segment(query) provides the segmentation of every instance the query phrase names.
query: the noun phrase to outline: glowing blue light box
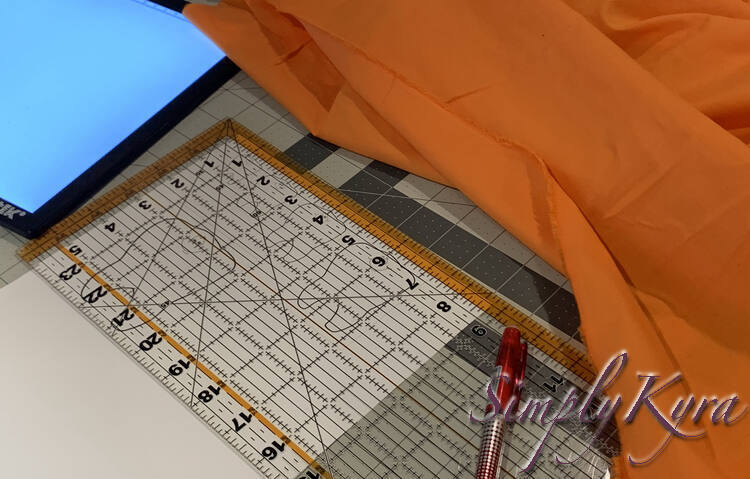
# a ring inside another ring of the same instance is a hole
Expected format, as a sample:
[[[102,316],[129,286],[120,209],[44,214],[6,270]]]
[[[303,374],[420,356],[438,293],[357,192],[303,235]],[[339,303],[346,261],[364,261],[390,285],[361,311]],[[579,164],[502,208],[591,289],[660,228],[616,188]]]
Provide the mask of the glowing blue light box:
[[[0,198],[33,213],[168,104],[221,60],[225,54],[179,13],[143,0],[1,0],[0,5]]]

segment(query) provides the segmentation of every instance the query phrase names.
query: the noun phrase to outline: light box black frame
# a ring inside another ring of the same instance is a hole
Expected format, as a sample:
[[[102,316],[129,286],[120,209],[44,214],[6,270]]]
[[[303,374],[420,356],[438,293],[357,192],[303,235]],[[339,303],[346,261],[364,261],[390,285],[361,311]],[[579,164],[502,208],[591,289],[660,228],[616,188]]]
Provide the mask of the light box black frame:
[[[34,212],[23,211],[24,215],[17,214],[11,219],[2,215],[4,207],[0,206],[0,225],[9,229],[27,238],[37,237],[68,214],[79,207],[147,150],[228,80],[240,70],[231,60],[225,57],[147,121],[134,131],[130,135]],[[187,2],[180,0],[148,0],[154,3],[181,13]],[[5,205],[16,207],[12,203],[0,198]]]

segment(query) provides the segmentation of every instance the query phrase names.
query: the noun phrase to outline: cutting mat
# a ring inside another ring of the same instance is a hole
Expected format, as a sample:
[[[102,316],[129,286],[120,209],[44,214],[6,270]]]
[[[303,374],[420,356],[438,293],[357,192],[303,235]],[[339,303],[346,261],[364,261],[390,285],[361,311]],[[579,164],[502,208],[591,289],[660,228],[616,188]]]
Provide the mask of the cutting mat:
[[[530,345],[527,397],[552,395],[558,402],[571,386],[583,390],[594,375],[580,350],[447,262],[307,171],[238,123],[228,119],[216,125],[73,216],[21,252],[23,257],[110,338],[141,364],[261,472],[270,477],[472,477],[478,442],[478,428],[468,424],[468,410],[485,404],[483,391],[504,326],[519,326]],[[603,477],[608,467],[608,457],[617,451],[616,432],[611,428],[585,459],[563,469],[547,454],[531,473],[533,477]],[[517,426],[503,468],[515,477],[543,431],[533,424]],[[547,451],[570,456],[583,449],[592,431],[581,428],[556,429]]]

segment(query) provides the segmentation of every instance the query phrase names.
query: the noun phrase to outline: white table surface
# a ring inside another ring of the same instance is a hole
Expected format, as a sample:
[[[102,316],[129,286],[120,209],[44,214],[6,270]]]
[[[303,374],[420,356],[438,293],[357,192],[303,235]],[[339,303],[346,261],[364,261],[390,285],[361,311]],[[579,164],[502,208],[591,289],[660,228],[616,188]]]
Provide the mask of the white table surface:
[[[19,479],[181,478],[260,478],[258,473],[167,391],[113,344],[32,271],[0,290],[0,379],[2,386],[0,397],[0,477]]]

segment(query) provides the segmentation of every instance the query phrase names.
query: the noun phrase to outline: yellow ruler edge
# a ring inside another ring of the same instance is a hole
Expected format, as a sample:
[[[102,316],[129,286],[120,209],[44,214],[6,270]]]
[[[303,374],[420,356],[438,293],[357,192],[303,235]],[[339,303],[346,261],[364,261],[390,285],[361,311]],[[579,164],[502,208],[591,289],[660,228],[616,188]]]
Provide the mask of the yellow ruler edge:
[[[60,241],[76,232],[138,192],[142,190],[167,173],[178,167],[228,134],[229,125],[225,120],[211,127],[190,141],[166,155],[134,176],[62,220],[37,239],[33,240],[20,249],[19,256],[28,263],[53,247]]]

